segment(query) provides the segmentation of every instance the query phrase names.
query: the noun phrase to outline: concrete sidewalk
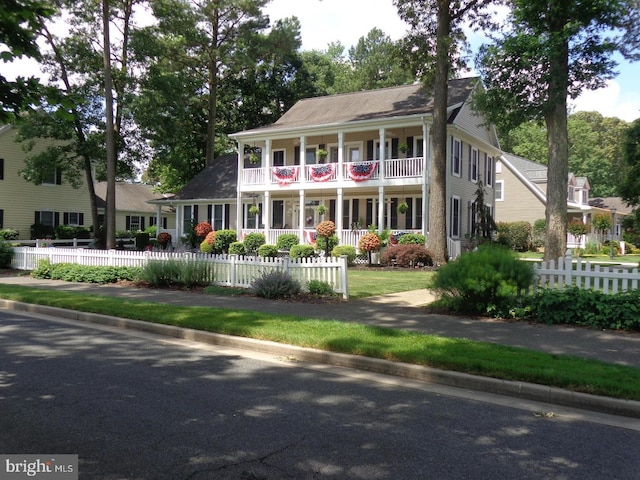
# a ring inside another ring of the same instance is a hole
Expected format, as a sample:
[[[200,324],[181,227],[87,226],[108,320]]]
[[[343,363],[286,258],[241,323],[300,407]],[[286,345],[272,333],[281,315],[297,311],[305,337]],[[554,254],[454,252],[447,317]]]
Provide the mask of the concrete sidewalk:
[[[397,328],[455,338],[462,338],[536,350],[554,354],[570,355],[640,368],[640,334],[593,330],[571,327],[497,321],[479,318],[467,318],[427,313],[420,305],[428,304],[434,298],[428,290],[417,290],[403,293],[337,303],[306,303],[268,300],[243,296],[237,297],[209,295],[182,291],[77,283],[35,279],[28,276],[0,276],[0,283],[109,296],[133,300],[189,306],[199,306],[257,311],[331,320],[351,321],[370,325]],[[186,332],[175,327],[140,325],[136,322],[68,312],[64,314],[69,318],[154,331],[182,338],[207,338],[210,343],[240,346],[295,356],[301,360],[316,361],[375,371],[498,393],[614,413],[640,418],[640,403],[583,395],[551,388],[442,371],[349,355],[343,355],[244,339],[202,333]],[[0,301],[4,308],[24,308]]]

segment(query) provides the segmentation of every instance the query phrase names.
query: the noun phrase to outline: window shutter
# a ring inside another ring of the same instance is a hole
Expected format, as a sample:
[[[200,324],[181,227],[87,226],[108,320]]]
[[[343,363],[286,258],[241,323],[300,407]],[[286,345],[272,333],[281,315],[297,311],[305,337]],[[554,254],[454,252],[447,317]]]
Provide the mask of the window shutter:
[[[162,217],[162,224],[164,229],[167,229],[167,217]]]
[[[332,199],[330,200],[329,209],[329,219],[335,223],[336,219],[336,200]]]
[[[84,225],[84,215],[83,213],[79,213],[79,225]]]
[[[35,224],[40,224],[40,211],[35,211],[34,225]]]
[[[143,231],[145,230],[145,218],[144,216],[140,216],[140,222],[141,222],[140,226],[140,230]]]
[[[414,138],[412,137],[407,137],[406,140],[408,148],[407,152],[407,156],[408,158],[412,158],[414,155]]]
[[[352,222],[358,222],[359,220],[359,199],[353,199],[352,202]],[[365,226],[360,226],[363,227]]]
[[[4,178],[4,159],[2,158],[0,158],[0,180],[3,180]]]
[[[213,219],[213,206],[214,205],[210,204],[208,205],[207,206],[207,222],[211,224],[212,225],[214,224]]]
[[[391,158],[398,158],[398,154],[399,140],[398,138],[393,138],[391,142]]]
[[[193,219],[192,219],[197,225],[199,217],[198,205],[194,205],[193,208]]]
[[[391,211],[390,228],[395,229],[399,228],[398,227],[398,214],[397,210],[398,204],[398,198],[396,197],[392,197],[391,200]]]
[[[57,185],[61,185],[62,181],[62,171],[60,168],[56,168],[55,173],[55,182]]]
[[[56,227],[60,225],[60,216],[59,212],[54,212],[54,227]]]
[[[408,208],[406,212],[405,213],[405,228],[408,229],[413,229],[413,225],[412,221],[413,217],[413,198],[407,198],[406,201]]]
[[[69,223],[69,214],[68,212],[64,212],[63,215],[63,223],[64,225],[68,225]]]
[[[3,225],[3,218],[4,210],[2,209],[0,209],[0,229],[4,228]]]
[[[225,228],[229,229],[230,227],[230,204],[226,203],[228,204],[224,204],[224,222]]]
[[[300,163],[300,146],[295,146],[294,149],[294,163],[295,165],[299,165]]]
[[[369,140],[368,142],[367,140],[367,160],[373,160],[374,158],[374,144],[373,140]]]
[[[125,230],[130,230],[131,224],[131,217],[127,215],[126,218],[125,226]]]

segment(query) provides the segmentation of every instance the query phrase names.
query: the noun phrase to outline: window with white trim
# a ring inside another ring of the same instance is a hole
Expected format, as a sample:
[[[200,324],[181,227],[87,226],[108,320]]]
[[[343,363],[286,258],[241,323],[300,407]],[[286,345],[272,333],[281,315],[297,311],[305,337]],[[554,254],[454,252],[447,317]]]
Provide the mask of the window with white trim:
[[[460,177],[461,175],[462,150],[462,146],[460,141],[456,139],[453,139],[453,142],[451,156],[451,169],[452,175]]]
[[[494,180],[494,157],[490,156],[485,153],[485,171],[484,175],[485,185],[489,186],[489,187],[493,186]]]
[[[380,143],[381,142],[377,141],[375,142],[375,146],[374,159],[376,160],[380,160]],[[385,140],[384,147],[384,157],[385,159],[389,159],[390,157],[389,142]]]
[[[142,225],[141,216],[139,215],[130,215],[129,218],[128,226],[127,230],[134,231],[138,231],[142,230]]]
[[[39,224],[45,226],[55,227],[55,212],[53,211],[39,211]]]
[[[461,235],[461,223],[462,219],[461,210],[461,201],[460,197],[456,196],[451,196],[450,222],[450,230],[452,238],[459,238]]]
[[[65,215],[67,222],[66,220],[66,225],[75,226],[80,226],[83,224],[82,213],[78,212],[66,212]]]
[[[479,151],[475,148],[471,148],[470,154],[469,165],[469,180],[475,183],[478,181],[479,155]]]
[[[45,179],[43,179],[42,184],[47,185],[60,185],[61,183],[61,170],[58,168],[54,168],[53,172]]]
[[[495,190],[494,188],[495,194],[495,200],[498,201],[504,201],[504,180],[496,180],[495,185]]]
[[[213,217],[211,220],[211,224],[214,230],[220,230],[226,228],[224,224],[225,214],[225,204],[213,204]]]
[[[273,150],[272,154],[273,160],[273,166],[284,166],[285,164],[285,150]]]

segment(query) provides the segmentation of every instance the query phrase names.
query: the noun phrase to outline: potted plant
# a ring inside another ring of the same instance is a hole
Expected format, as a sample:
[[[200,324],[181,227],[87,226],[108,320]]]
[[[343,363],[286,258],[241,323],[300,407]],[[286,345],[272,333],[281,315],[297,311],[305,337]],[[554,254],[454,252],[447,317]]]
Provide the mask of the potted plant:
[[[398,213],[403,214],[405,214],[408,210],[409,207],[407,202],[402,202],[398,204],[397,209]]]
[[[317,208],[317,210],[318,214],[322,216],[322,215],[326,214],[327,210],[326,206],[322,204],[320,204]]]
[[[249,213],[254,216],[256,216],[260,214],[260,210],[258,206],[254,204],[249,207]]]
[[[324,162],[328,156],[328,152],[326,150],[322,149],[318,149],[317,152],[318,159],[322,162]]]
[[[402,142],[404,143],[399,144],[398,148],[401,153],[407,153],[409,148],[407,143],[406,143]]]
[[[261,160],[260,155],[259,155],[255,152],[251,152],[249,156],[249,162],[252,164],[258,164],[260,161]]]

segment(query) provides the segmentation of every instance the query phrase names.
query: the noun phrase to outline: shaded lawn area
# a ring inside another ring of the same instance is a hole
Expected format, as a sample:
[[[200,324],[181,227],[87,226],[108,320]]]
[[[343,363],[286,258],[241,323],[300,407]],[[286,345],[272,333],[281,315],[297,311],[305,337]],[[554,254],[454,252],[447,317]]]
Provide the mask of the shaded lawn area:
[[[259,312],[206,307],[187,307],[120,299],[112,297],[0,284],[0,297],[32,304],[39,304],[206,331],[253,338],[330,351],[372,357],[509,380],[528,382],[557,387],[575,391],[626,399],[640,400],[640,369],[573,357],[557,355],[482,342],[442,337],[348,322],[330,321],[287,315],[268,314]]]

